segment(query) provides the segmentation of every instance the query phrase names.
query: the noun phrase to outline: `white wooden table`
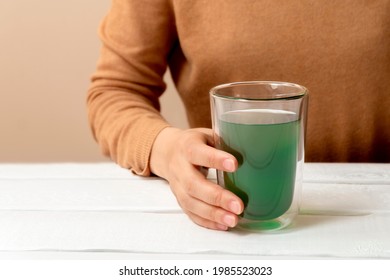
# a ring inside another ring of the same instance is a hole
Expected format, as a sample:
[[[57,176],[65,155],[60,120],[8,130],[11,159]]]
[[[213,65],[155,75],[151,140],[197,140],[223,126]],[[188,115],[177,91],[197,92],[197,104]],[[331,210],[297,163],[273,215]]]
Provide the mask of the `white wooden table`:
[[[153,258],[184,259],[242,259],[265,258],[269,259],[368,258],[390,258],[390,164],[305,164],[301,212],[293,226],[279,232],[271,234],[242,232],[237,230],[222,232],[205,229],[194,224],[183,214],[166,182],[158,178],[141,178],[111,163],[83,164],[64,163],[60,164],[0,164],[0,259],[105,258],[118,259],[122,258],[145,259]],[[213,172],[208,178],[215,180]]]

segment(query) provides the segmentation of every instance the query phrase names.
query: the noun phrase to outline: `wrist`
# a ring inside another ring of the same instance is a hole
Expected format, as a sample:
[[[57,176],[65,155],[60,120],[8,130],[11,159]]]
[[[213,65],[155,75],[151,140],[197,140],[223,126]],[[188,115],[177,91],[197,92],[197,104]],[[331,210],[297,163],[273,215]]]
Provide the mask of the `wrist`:
[[[183,130],[173,127],[167,127],[162,129],[155,139],[152,148],[150,156],[150,169],[152,173],[160,177],[167,179],[168,157],[172,154],[175,141],[178,137],[179,133]]]

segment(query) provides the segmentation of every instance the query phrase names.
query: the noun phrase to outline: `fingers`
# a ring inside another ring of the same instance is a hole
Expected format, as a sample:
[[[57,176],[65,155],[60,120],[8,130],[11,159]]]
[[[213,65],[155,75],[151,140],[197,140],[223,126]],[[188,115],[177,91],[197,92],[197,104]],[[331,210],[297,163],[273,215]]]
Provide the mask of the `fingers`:
[[[243,211],[244,206],[241,200],[235,195],[229,191],[205,179],[199,171],[194,168],[190,171],[186,171],[187,174],[191,174],[192,180],[178,184],[178,188],[174,192],[180,205],[184,211],[195,223],[208,228],[220,230],[225,230],[236,226],[238,222],[238,215]]]
[[[200,172],[196,166],[216,169],[228,172],[234,172],[238,166],[238,162],[234,156],[226,152],[211,147],[213,137],[212,136],[211,130],[204,129],[195,131],[189,133],[186,144],[186,149],[184,152],[185,162],[190,163],[190,168],[184,168],[182,169],[190,180],[180,181],[180,187],[183,194],[177,199],[183,209],[194,222],[205,227],[214,229],[225,230],[236,226],[238,222],[238,215],[242,213],[244,206],[242,200],[234,194],[218,185],[207,180]]]
[[[235,157],[228,153],[214,148],[210,146],[204,144],[204,143],[200,144],[196,140],[188,144],[186,155],[185,155],[188,161],[195,165],[202,166],[210,168],[214,168],[220,170],[228,172],[233,172],[238,168],[238,163]]]
[[[231,192],[205,179],[208,167],[228,172],[233,172],[237,169],[238,165],[236,158],[232,155],[226,152],[213,148],[213,137],[211,129],[204,129],[180,130],[172,128],[166,128],[159,134],[154,143],[151,155],[150,162],[151,172],[168,180],[172,191],[183,210],[195,223],[204,227],[219,230],[226,230],[236,225],[238,221],[238,215],[242,213],[244,206],[242,200],[237,196]]]
[[[212,129],[206,128],[198,128],[194,130],[201,132],[202,134],[203,132],[203,134],[206,138],[206,143],[211,146],[214,146],[215,142],[214,141],[214,135]]]
[[[221,230],[227,230],[228,228],[232,228],[236,226],[238,222],[238,216],[217,206],[213,206],[188,195],[186,198],[180,198],[180,205],[186,214],[196,223],[202,226],[209,228]]]
[[[209,220],[206,219],[196,215],[190,212],[188,214],[186,211],[186,213],[190,218],[192,221],[201,226],[207,228],[216,230],[220,230],[225,231],[229,229],[229,227],[223,224],[220,224],[216,222]]]
[[[231,192],[221,187],[206,179],[202,176],[198,176],[188,183],[185,188],[188,195],[209,205],[215,206],[224,209],[237,215],[241,214],[243,210],[243,204],[241,200],[237,196]]]
[[[218,207],[209,207],[211,206],[195,199],[189,200],[189,205],[186,205],[192,210],[187,212],[191,218],[201,219],[205,221],[213,223],[216,225],[222,225],[227,228],[231,228],[235,227],[238,222],[238,217],[234,214],[223,209]]]

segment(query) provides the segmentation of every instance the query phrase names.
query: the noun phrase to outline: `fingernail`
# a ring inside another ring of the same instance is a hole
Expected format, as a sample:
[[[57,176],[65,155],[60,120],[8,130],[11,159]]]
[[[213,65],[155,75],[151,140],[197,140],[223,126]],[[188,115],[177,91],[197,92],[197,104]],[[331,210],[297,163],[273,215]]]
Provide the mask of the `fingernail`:
[[[234,227],[236,224],[235,218],[231,215],[226,215],[223,217],[223,221],[227,226],[231,227]]]
[[[241,208],[240,204],[236,201],[231,201],[229,204],[229,210],[234,213],[238,215],[239,214],[241,214]]]
[[[235,171],[235,165],[233,160],[231,159],[225,159],[223,162],[223,166],[225,170],[226,171],[231,172]]]
[[[228,228],[226,225],[218,224],[217,223],[217,228],[221,230],[226,231]]]

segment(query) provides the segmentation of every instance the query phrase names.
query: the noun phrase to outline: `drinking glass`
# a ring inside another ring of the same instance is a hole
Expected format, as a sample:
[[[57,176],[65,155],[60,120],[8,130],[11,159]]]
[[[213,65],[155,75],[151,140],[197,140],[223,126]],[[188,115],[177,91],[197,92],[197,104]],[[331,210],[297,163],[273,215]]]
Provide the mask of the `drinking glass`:
[[[226,151],[235,156],[238,162],[238,169],[234,172],[224,172],[217,169],[217,178],[218,184],[234,193],[242,199],[245,207],[238,223],[239,228],[256,231],[271,231],[283,228],[291,224],[299,210],[302,180],[302,171],[304,159],[304,146],[308,96],[308,90],[304,87],[293,83],[266,81],[247,81],[220,85],[210,89],[212,120],[215,144],[216,148]]]

